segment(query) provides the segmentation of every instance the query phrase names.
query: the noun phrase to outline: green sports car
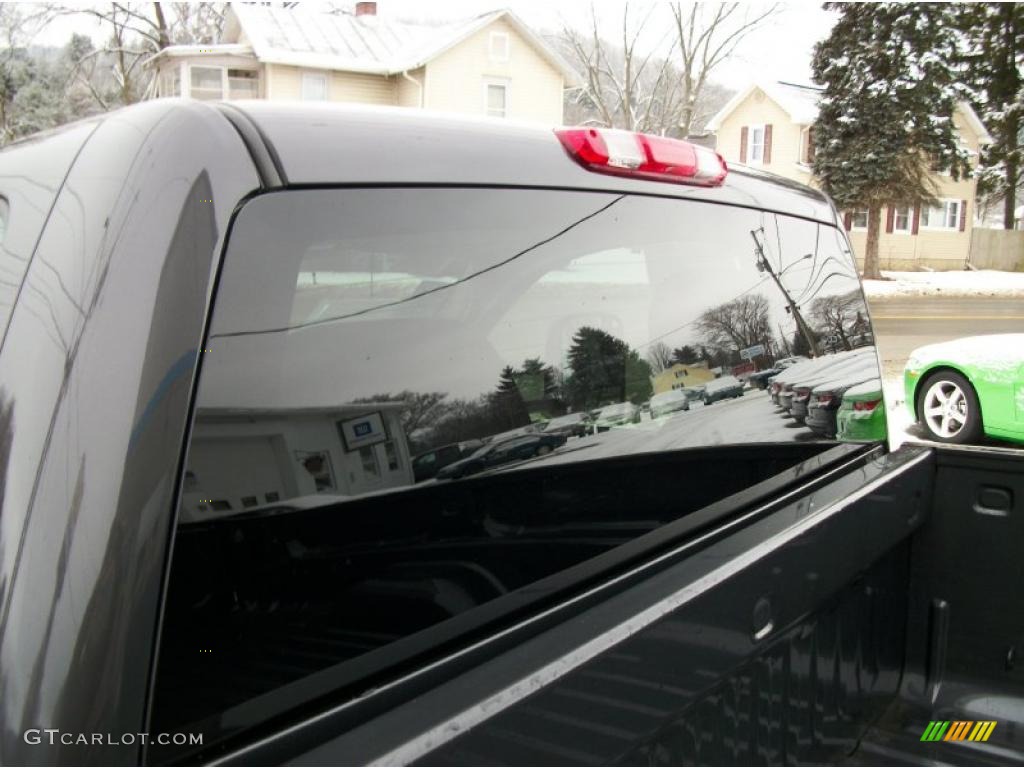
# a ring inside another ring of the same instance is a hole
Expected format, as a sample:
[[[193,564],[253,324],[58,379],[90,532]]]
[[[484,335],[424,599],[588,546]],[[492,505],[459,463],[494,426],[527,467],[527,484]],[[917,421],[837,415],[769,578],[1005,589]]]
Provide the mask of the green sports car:
[[[836,414],[837,426],[837,439],[847,442],[870,442],[885,441],[887,437],[887,422],[881,381],[877,378],[849,388],[843,395],[840,406]]]
[[[905,367],[904,380],[908,408],[930,438],[939,442],[961,444],[975,442],[983,435],[1024,444],[1024,334],[998,334],[965,338],[918,348],[912,353]]]

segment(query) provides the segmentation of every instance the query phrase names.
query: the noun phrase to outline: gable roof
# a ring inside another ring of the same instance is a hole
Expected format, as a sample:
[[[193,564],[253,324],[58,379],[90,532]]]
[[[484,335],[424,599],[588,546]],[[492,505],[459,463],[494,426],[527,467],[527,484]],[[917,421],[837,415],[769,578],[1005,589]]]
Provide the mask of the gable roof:
[[[506,9],[493,11],[465,20],[436,24],[407,22],[374,15],[333,14],[304,9],[301,5],[289,8],[261,4],[231,3],[225,25],[224,42],[249,44],[258,61],[311,68],[388,75],[417,69],[494,22],[502,20],[511,25],[537,53],[561,73],[567,85],[577,85],[580,77],[559,54],[512,12]]]
[[[816,120],[818,112],[818,103],[823,89],[816,86],[792,84],[781,82],[755,82],[738,92],[706,125],[706,130],[717,131],[723,121],[756,89],[761,90],[789,115],[793,122],[799,125],[810,125]],[[960,101],[957,106],[968,125],[977,135],[980,144],[986,145],[994,142],[978,115],[968,102]]]
[[[716,131],[724,120],[747,98],[757,89],[761,90],[789,115],[793,122],[802,125],[809,125],[815,121],[818,111],[817,103],[822,90],[814,86],[804,86],[781,82],[761,81],[763,82],[753,82],[735,94],[711,119],[705,126],[706,130]]]

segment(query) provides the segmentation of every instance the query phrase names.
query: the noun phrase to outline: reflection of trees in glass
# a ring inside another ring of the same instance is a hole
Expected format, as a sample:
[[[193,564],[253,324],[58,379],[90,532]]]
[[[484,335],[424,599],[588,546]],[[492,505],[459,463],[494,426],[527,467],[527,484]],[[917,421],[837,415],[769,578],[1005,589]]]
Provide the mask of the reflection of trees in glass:
[[[846,294],[820,297],[812,302],[810,314],[817,333],[825,337],[838,337],[838,345],[847,350],[852,349],[854,339],[867,330],[867,322],[863,312],[864,306],[858,291],[852,291]]]
[[[550,400],[557,400],[559,393],[553,368],[547,365],[539,358],[531,358],[524,360],[522,368],[515,375],[516,382],[523,399],[527,404]]]
[[[657,341],[649,347],[646,359],[655,374],[660,373],[673,365],[673,351],[667,344],[661,341]]]
[[[506,366],[501,372],[496,390],[489,397],[489,402],[494,414],[497,431],[502,431],[516,428],[530,423],[530,417],[517,381],[517,371],[511,366]]]
[[[403,406],[400,415],[403,430],[408,437],[420,430],[428,429],[433,426],[447,414],[448,404],[444,402],[447,397],[447,393],[437,392],[414,392],[407,389],[394,394],[376,394],[372,396],[352,400],[353,404],[373,403],[401,402]]]
[[[641,403],[652,395],[651,366],[623,341],[600,329],[583,326],[574,335],[568,355],[570,372],[566,382],[566,395],[574,410],[591,409],[607,404],[626,401]]]
[[[697,320],[696,327],[708,345],[723,350],[739,350],[759,344],[771,345],[773,337],[769,321],[770,303],[763,294],[749,294],[706,310]]]
[[[0,391],[0,509],[2,509],[5,492],[7,471],[13,439],[13,403],[5,397],[2,391]]]

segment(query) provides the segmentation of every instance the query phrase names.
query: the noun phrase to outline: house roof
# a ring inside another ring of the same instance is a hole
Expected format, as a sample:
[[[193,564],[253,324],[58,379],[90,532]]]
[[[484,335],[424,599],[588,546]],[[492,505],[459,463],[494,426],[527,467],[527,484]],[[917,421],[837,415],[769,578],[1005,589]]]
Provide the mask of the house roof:
[[[175,46],[157,54],[146,63],[164,55],[206,54],[247,46],[258,61],[285,65],[383,75],[392,75],[418,68],[494,22],[502,20],[509,24],[545,59],[561,73],[567,85],[578,85],[580,77],[562,57],[513,13],[505,9],[489,12],[466,20],[434,24],[400,21],[375,15],[334,14],[305,9],[301,6],[288,8],[261,4],[233,3],[229,7],[222,44],[211,46]]]
[[[761,90],[789,115],[793,122],[799,125],[810,125],[816,120],[818,112],[818,104],[822,91],[820,87],[809,85],[800,85],[782,82],[753,82],[735,94],[725,106],[713,116],[706,126],[706,130],[717,131],[724,120],[756,89]],[[958,102],[958,108],[973,131],[978,135],[980,144],[991,144],[993,140],[975,111],[967,101]]]

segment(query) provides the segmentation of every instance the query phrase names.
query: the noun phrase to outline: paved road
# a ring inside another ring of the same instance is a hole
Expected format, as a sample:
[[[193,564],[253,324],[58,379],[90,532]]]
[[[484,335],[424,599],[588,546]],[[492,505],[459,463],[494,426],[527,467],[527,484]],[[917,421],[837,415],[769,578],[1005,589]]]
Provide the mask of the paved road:
[[[910,352],[915,348],[923,345],[967,336],[994,333],[1024,333],[1024,298],[967,297],[902,297],[870,300],[870,308],[877,341],[883,361],[883,375],[887,378],[900,375]]]

